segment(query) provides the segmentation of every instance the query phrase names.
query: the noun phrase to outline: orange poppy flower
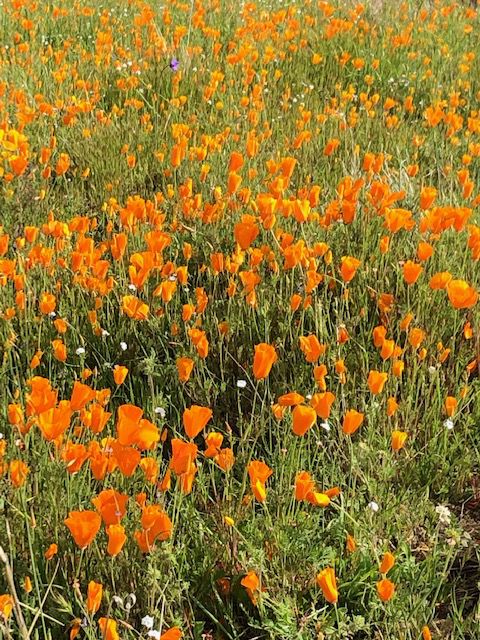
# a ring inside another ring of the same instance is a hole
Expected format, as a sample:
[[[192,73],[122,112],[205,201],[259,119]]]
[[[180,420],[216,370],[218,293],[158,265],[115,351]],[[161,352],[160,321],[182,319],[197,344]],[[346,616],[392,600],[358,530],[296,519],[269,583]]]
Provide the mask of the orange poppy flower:
[[[20,460],[14,460],[10,462],[9,469],[9,473],[10,479],[13,485],[18,488],[22,486],[25,482],[27,477],[30,470],[27,464]]]
[[[272,366],[278,359],[278,357],[274,347],[266,343],[262,343],[255,346],[254,360],[253,365],[253,373],[256,379],[265,379],[269,374]]]
[[[11,615],[12,611],[13,611],[14,601],[11,595],[7,594],[2,594],[4,595],[0,595],[0,615],[4,620],[8,620]]]
[[[305,400],[303,396],[295,392],[291,392],[278,397],[277,401],[279,406],[285,407],[289,407],[294,406],[301,403]]]
[[[52,544],[51,543],[46,551],[45,550],[44,557],[45,557],[47,561],[54,557],[57,553],[58,552],[58,548],[57,544],[53,543]]]
[[[96,512],[87,510],[85,511],[74,511],[70,512],[68,518],[64,520],[65,525],[68,527],[75,542],[79,548],[83,549],[91,544],[99,530],[101,525],[101,517]]]
[[[389,580],[385,578],[376,583],[377,592],[381,600],[385,602],[389,601],[394,595],[395,591],[395,587],[394,583]]]
[[[127,367],[119,365],[115,365],[114,369],[113,370],[114,380],[117,385],[122,385],[125,380],[127,376],[129,371]]]
[[[456,309],[472,308],[478,301],[479,295],[477,291],[466,282],[463,280],[450,280],[446,287],[448,297],[453,307]]]
[[[391,446],[394,451],[398,451],[403,448],[408,437],[408,434],[405,432],[394,430],[391,437]]]
[[[352,409],[347,411],[344,417],[342,425],[342,429],[344,433],[350,435],[354,434],[363,422],[364,418],[364,414]]]
[[[108,489],[100,492],[97,497],[93,498],[91,501],[101,516],[103,521],[106,526],[113,524],[118,524],[124,516],[126,512],[126,507],[128,500],[128,495],[120,493],[113,489]]]
[[[106,530],[108,538],[107,552],[110,556],[114,557],[119,554],[123,547],[127,539],[124,528],[121,524],[113,524],[108,526]]]
[[[325,420],[330,416],[331,408],[335,400],[335,395],[329,391],[321,393],[314,394],[310,402],[313,408],[318,416]]]
[[[387,574],[393,567],[395,563],[395,559],[394,555],[387,551],[384,555],[380,565],[379,570],[381,574]]]
[[[312,363],[316,362],[326,351],[326,346],[320,343],[318,339],[315,335],[309,335],[299,337],[300,347],[304,355],[307,362]]]
[[[205,427],[212,417],[213,413],[210,408],[194,405],[191,407],[183,411],[183,425],[186,433],[190,439],[194,439]]]
[[[264,462],[255,460],[250,462],[247,469],[248,471],[252,491],[259,502],[265,502],[266,496],[266,491],[265,484],[269,477],[273,474],[273,470],[268,467]]]
[[[131,295],[122,297],[122,311],[129,317],[136,320],[144,320],[148,317],[149,311],[148,305],[144,303],[136,297]]]
[[[176,365],[180,381],[184,383],[188,381],[193,370],[194,366],[194,361],[187,357],[182,357],[176,360]]]
[[[317,585],[320,587],[326,600],[332,604],[337,604],[339,595],[337,587],[335,572],[333,568],[329,567],[324,569],[317,575],[316,580]]]
[[[42,293],[40,297],[39,306],[40,310],[42,314],[47,315],[55,311],[56,305],[56,299],[54,295],[49,293]]]
[[[117,630],[117,622],[110,618],[101,617],[98,622],[102,635],[103,640],[121,640]]]
[[[79,411],[85,407],[89,402],[95,398],[95,391],[88,386],[77,381],[75,381],[72,392],[70,400],[70,409],[73,411]]]
[[[456,398],[451,396],[447,396],[445,400],[445,405],[444,403],[446,413],[448,417],[452,417],[454,414],[458,405],[458,402]]]
[[[179,476],[189,471],[192,463],[195,461],[198,449],[196,445],[192,443],[187,443],[182,440],[174,438],[171,442],[172,448],[172,455],[170,463],[170,466],[178,477]]]
[[[376,395],[381,393],[388,378],[388,373],[371,370],[368,377],[367,383],[371,392]]]
[[[101,603],[103,592],[103,585],[92,580],[88,583],[87,600],[86,606],[89,614],[94,615],[99,610]]]
[[[346,282],[350,282],[353,278],[355,276],[356,272],[361,264],[361,261],[351,256],[342,257],[340,270],[342,278]]]
[[[260,590],[260,581],[258,577],[254,571],[250,571],[241,581],[241,585],[245,588],[250,599],[255,606],[257,599],[257,594]]]
[[[445,289],[450,281],[452,280],[452,275],[448,272],[438,272],[432,276],[429,282],[429,286],[432,290]]]
[[[293,433],[298,436],[302,436],[315,424],[317,417],[315,410],[311,407],[303,405],[296,405],[292,412],[293,426]]]
[[[409,260],[403,265],[403,275],[405,280],[408,285],[414,284],[418,279],[423,270],[422,266]]]

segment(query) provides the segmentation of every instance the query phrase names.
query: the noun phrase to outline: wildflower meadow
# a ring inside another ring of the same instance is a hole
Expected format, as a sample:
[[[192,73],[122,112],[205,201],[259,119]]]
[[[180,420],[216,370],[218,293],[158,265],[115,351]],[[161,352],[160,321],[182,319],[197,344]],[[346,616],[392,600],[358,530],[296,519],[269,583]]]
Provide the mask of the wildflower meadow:
[[[1,0],[0,13],[0,639],[4,640],[476,640],[480,639],[480,10],[463,0],[99,0]]]

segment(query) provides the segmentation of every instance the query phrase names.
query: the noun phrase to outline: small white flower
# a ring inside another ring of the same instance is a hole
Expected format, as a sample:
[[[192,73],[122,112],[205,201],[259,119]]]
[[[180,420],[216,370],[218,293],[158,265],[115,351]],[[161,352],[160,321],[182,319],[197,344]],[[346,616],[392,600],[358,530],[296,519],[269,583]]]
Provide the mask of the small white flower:
[[[322,429],[323,429],[327,432],[329,432],[331,428],[329,423],[327,422],[329,421],[323,421],[320,425]]]
[[[374,501],[370,501],[367,506],[371,511],[375,513],[379,511],[379,505]]]
[[[451,430],[454,428],[454,424],[451,418],[447,418],[443,423],[443,425],[447,430]]]
[[[78,356],[85,354],[85,349],[82,347],[80,347],[76,349],[76,355],[80,355]]]
[[[154,412],[155,414],[159,415],[162,419],[165,418],[166,414],[166,412],[164,408],[162,407],[155,407]]]
[[[135,292],[137,289],[137,287],[132,283],[128,285],[128,289],[133,292]]]
[[[152,629],[154,624],[154,618],[148,615],[147,615],[143,617],[141,621],[141,624],[148,629]]]
[[[437,506],[436,506],[435,510],[439,517],[439,523],[445,525],[450,525],[451,521],[451,513],[447,506],[439,505]]]
[[[0,440],[4,439],[4,434],[2,433],[0,433]]]
[[[127,343],[126,343],[122,341],[120,344],[120,348],[122,351],[126,351],[128,347]]]
[[[56,317],[56,313],[57,312],[53,311],[49,313],[49,317],[53,319],[54,318]]]
[[[238,379],[236,385],[237,387],[242,389],[246,387],[247,385],[247,384],[246,380],[240,379]]]
[[[150,630],[147,634],[148,637],[153,638],[156,640],[159,640],[161,636],[160,631],[158,630]]]
[[[307,394],[306,397],[307,400],[311,400],[312,398],[312,394]]]

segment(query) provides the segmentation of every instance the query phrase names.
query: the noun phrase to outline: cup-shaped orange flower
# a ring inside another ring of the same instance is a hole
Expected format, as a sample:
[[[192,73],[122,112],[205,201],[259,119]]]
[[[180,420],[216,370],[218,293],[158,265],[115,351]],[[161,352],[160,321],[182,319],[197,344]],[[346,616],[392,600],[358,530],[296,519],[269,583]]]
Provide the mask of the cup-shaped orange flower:
[[[241,585],[245,588],[249,597],[253,604],[256,604],[257,598],[257,594],[260,590],[260,581],[257,575],[254,571],[250,571],[241,581]]]
[[[110,618],[101,617],[98,622],[102,635],[103,640],[121,640],[117,630],[117,622]]]
[[[291,393],[284,394],[278,398],[277,403],[282,407],[291,407],[302,403],[306,399],[302,395],[296,392],[289,392]]]
[[[463,280],[450,280],[446,287],[448,297],[452,305],[456,309],[472,308],[478,301],[479,296],[478,292],[465,281]]]
[[[92,499],[92,502],[98,512],[101,516],[104,523],[107,526],[120,523],[126,512],[126,507],[128,500],[128,495],[119,493],[113,489],[105,489],[98,496]]]
[[[384,555],[380,564],[379,570],[381,574],[386,574],[392,569],[395,564],[395,558],[393,554],[387,551]]]
[[[292,412],[293,428],[294,435],[302,436],[315,424],[317,416],[315,410],[311,407],[303,405],[296,405]]]
[[[334,604],[338,602],[338,597],[339,595],[337,587],[335,572],[333,568],[329,567],[324,569],[317,575],[316,580],[317,584],[321,589],[325,598],[329,603]]]
[[[265,502],[266,496],[266,491],[265,484],[269,477],[273,474],[273,470],[271,469],[262,461],[254,460],[248,466],[248,472],[252,490],[256,498],[260,502]]]
[[[456,398],[452,396],[447,396],[444,403],[445,411],[448,417],[452,417],[454,415],[458,405],[458,402]]]
[[[108,544],[107,548],[107,552],[110,556],[114,557],[119,554],[123,547],[127,539],[124,528],[121,524],[114,524],[107,527]]]
[[[300,348],[304,355],[307,362],[312,363],[316,362],[326,351],[326,346],[320,343],[317,337],[314,334],[306,336],[300,336],[299,340],[300,344]]]
[[[325,420],[329,418],[332,406],[335,400],[335,395],[327,390],[326,392],[314,394],[311,400],[311,404],[317,415],[318,416]]]
[[[213,415],[211,408],[194,405],[191,407],[183,411],[183,424],[185,431],[189,438],[194,439],[205,427]]]
[[[194,367],[194,361],[187,357],[182,357],[176,360],[176,365],[178,374],[180,381],[184,383],[188,381],[190,377]]]
[[[381,393],[388,378],[388,373],[371,370],[368,377],[367,383],[371,392],[376,395]]]
[[[278,359],[278,357],[274,347],[266,343],[261,343],[255,346],[253,369],[253,373],[256,379],[264,379],[268,376],[273,365]]]
[[[397,430],[393,430],[391,438],[391,446],[394,451],[398,451],[403,448],[405,444],[408,437],[408,434],[405,432]]]
[[[389,580],[385,578],[377,582],[376,586],[378,595],[382,601],[386,602],[390,600],[393,596],[395,592],[395,587],[394,583]]]
[[[75,542],[80,549],[83,549],[89,546],[94,539],[100,528],[102,520],[99,514],[93,511],[86,510],[84,511],[74,511],[70,512],[68,518],[64,520],[65,525],[67,526]]]
[[[101,583],[97,583],[93,580],[88,583],[87,598],[87,610],[92,616],[99,610],[101,603],[103,592],[103,587]]]
[[[115,366],[113,370],[114,380],[117,385],[122,385],[125,380],[128,374],[128,368],[124,366],[119,365],[115,365]]]
[[[350,282],[355,275],[357,270],[361,264],[361,261],[351,256],[342,257],[340,271],[342,277],[345,282]]]
[[[361,425],[364,419],[364,414],[353,409],[347,411],[344,417],[342,425],[342,429],[344,433],[350,435],[354,434]]]
[[[419,264],[415,263],[409,260],[403,265],[403,274],[405,281],[408,285],[413,285],[418,279],[423,271],[423,267]]]

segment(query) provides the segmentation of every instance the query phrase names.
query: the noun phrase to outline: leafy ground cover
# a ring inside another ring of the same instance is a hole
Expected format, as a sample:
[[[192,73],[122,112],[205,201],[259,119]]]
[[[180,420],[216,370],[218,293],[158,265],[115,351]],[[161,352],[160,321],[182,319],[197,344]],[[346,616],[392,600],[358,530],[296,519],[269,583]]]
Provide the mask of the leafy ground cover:
[[[480,19],[474,6],[459,2],[354,3],[206,0],[188,2],[4,0],[1,6],[0,89],[0,378],[0,636],[9,639],[297,639],[475,640],[479,630],[480,451],[480,326],[479,321]]]

